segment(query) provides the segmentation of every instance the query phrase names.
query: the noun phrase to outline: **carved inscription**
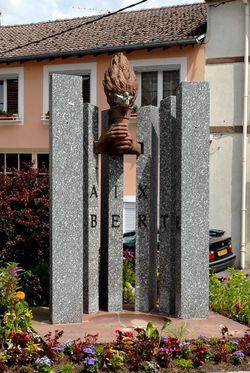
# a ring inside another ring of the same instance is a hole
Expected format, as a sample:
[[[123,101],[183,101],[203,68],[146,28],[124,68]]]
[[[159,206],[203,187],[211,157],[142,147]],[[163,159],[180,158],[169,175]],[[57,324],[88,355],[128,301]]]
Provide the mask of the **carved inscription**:
[[[138,187],[138,199],[148,199],[148,186],[146,185],[141,185],[141,183]],[[148,218],[147,214],[140,214],[138,215],[137,224],[138,228],[148,227]],[[111,227],[114,228],[119,228],[121,223],[121,219],[119,214],[112,214],[111,217]],[[90,216],[90,227],[92,228],[96,228],[98,223],[97,216],[98,215],[92,214]],[[160,223],[161,227],[165,228],[167,227],[167,223],[168,215],[166,214],[161,214],[160,217]],[[93,185],[90,194],[90,199],[93,198],[98,198],[98,196],[97,189],[95,185]],[[119,186],[115,185],[114,190],[114,198],[118,198],[118,187]]]
[[[90,224],[91,228],[95,228],[97,225],[97,215],[93,214],[91,214],[90,217],[90,222],[91,220]]]
[[[148,187],[146,186],[148,185],[143,185],[139,184],[138,187],[139,194],[138,195],[138,199],[145,199],[149,198],[147,196],[147,192],[146,192]]]
[[[93,185],[90,195],[90,199],[91,198],[94,196],[95,198],[99,198],[98,197],[97,191],[95,186]]]
[[[119,228],[120,226],[120,215],[116,215],[115,214],[111,215],[111,227],[114,228]]]

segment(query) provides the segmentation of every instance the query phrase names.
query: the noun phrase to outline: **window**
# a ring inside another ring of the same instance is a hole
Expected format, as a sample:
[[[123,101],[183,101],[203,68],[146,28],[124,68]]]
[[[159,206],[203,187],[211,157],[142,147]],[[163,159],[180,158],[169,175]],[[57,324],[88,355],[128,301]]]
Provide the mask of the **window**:
[[[18,113],[18,79],[4,79],[0,80],[0,110],[12,113]]]
[[[180,74],[179,70],[168,70],[164,71],[149,71],[145,72],[137,73],[137,78],[141,85],[139,92],[140,92],[140,96],[137,100],[141,103],[137,106],[143,106],[150,105],[159,106],[161,100],[171,95],[176,95],[176,88],[178,87],[180,80]]]
[[[156,72],[142,72],[141,75],[141,106],[152,105],[157,106],[157,89],[158,91],[157,82],[157,77],[158,73]]]
[[[90,103],[90,75],[82,75],[82,90],[83,98],[83,102],[88,103]]]
[[[22,118],[23,108],[23,68],[4,68],[0,70],[0,110],[14,114],[17,114],[19,118]]]
[[[185,56],[180,58],[157,59],[143,60],[138,60],[130,62],[136,74],[138,82],[138,94],[136,104],[138,107],[148,105],[159,106],[162,99],[171,95],[175,95],[177,86],[179,85],[180,81],[185,81],[187,71],[186,64],[186,60]]]
[[[16,168],[17,170],[21,170],[26,168],[26,164],[28,163],[32,163],[33,162],[35,169],[36,167],[42,170],[41,175],[43,172],[43,168],[49,169],[49,154],[47,153],[0,153],[0,174],[12,174],[11,168]]]
[[[176,90],[180,82],[180,74],[178,70],[174,70],[172,71],[164,71],[163,74],[163,98],[165,98],[172,95],[176,96]]]
[[[8,174],[12,174],[11,169],[15,168],[19,170],[25,169],[25,164],[27,163],[31,163],[32,161],[32,154],[28,153],[0,153],[0,173]]]
[[[55,73],[60,73],[65,74],[82,76],[83,82],[83,91],[82,89],[83,97],[83,102],[89,102],[95,105],[96,103],[96,63],[82,63],[78,64],[72,64],[52,65],[48,65],[44,67],[44,82],[43,87],[44,85],[43,100],[43,115],[49,111],[49,78],[50,74]]]
[[[45,167],[48,171],[49,169],[49,154],[37,154],[37,167],[41,170],[43,170]]]

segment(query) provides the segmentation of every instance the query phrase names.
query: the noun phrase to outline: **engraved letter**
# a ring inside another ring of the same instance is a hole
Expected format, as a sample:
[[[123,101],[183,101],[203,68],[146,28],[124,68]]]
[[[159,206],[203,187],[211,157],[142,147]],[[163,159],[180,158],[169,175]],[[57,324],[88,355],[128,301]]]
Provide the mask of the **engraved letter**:
[[[112,222],[111,227],[114,228],[119,228],[120,226],[120,215],[112,215]]]
[[[95,215],[90,215],[91,217],[91,228],[95,228],[97,225],[97,216]]]
[[[98,197],[96,189],[94,185],[93,185],[90,196],[91,199],[92,195],[93,195],[97,198]]]
[[[143,187],[140,183],[138,187],[140,193],[138,197],[138,199],[142,199],[140,198],[144,197],[142,198],[147,199],[146,191],[147,187],[147,185],[146,185]]]
[[[144,215],[139,215],[138,218],[138,226],[139,228],[143,226],[146,227],[147,227],[146,222],[146,215],[142,214]]]
[[[118,186],[116,184],[115,186],[115,198],[119,197],[118,196],[117,194],[117,190]]]

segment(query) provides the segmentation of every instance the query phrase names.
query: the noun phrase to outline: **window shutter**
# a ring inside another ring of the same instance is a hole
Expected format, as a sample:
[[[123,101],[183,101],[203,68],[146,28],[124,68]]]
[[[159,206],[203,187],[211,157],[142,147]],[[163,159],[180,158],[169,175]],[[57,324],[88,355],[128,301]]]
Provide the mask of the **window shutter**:
[[[123,221],[123,227],[124,233],[127,232],[135,230],[135,224],[136,210],[136,206],[135,202],[124,202]]]
[[[10,112],[18,114],[18,80],[16,79],[8,79],[7,82],[7,111]]]

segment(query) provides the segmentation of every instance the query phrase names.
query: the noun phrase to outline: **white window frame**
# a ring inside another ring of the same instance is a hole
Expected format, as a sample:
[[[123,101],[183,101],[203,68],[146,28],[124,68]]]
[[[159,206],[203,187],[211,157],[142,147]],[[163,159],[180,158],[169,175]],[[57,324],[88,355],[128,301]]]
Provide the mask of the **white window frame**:
[[[77,63],[75,64],[67,64],[49,65],[45,65],[43,69],[43,115],[49,111],[49,77],[51,73],[61,73],[65,72],[67,75],[71,72],[75,75],[78,73],[84,75],[90,74],[90,100],[91,104],[96,105],[97,87],[97,83],[96,72],[97,70],[96,63]]]
[[[29,151],[18,151],[20,152],[14,151],[0,151],[1,154],[4,154],[4,169],[2,173],[0,170],[0,174],[4,174],[8,175],[12,174],[12,173],[8,171],[7,173],[6,168],[6,155],[9,154],[16,154],[18,157],[18,165],[17,169],[20,170],[20,154],[31,154],[31,161],[33,161],[33,153]]]
[[[30,150],[6,150],[1,150],[0,153],[3,154],[4,154],[4,174],[11,174],[11,172],[6,172],[6,155],[9,154],[17,154],[18,156],[18,170],[20,170],[20,154],[31,154],[31,161],[34,162],[33,167],[36,168],[38,167],[38,154],[44,154],[49,155],[49,150],[38,151]],[[1,170],[0,173],[1,174],[2,174]]]
[[[22,67],[17,67],[15,68],[0,68],[0,80],[6,81],[8,79],[17,78],[18,80],[18,113],[17,120],[13,121],[14,120],[2,120],[0,121],[0,125],[2,124],[6,124],[6,122],[9,122],[14,125],[16,124],[20,124],[23,120],[24,106],[24,68]],[[4,83],[4,103],[3,110],[7,110],[7,84]]]
[[[180,82],[187,80],[187,57],[177,57],[175,58],[159,58],[149,59],[133,60],[129,61],[135,72],[137,77],[138,85],[138,93],[137,98],[135,103],[139,108],[141,105],[141,72],[149,72],[154,71],[158,72],[158,77],[157,102],[157,106],[159,106],[160,102],[163,98],[163,71],[172,70],[180,70]]]

